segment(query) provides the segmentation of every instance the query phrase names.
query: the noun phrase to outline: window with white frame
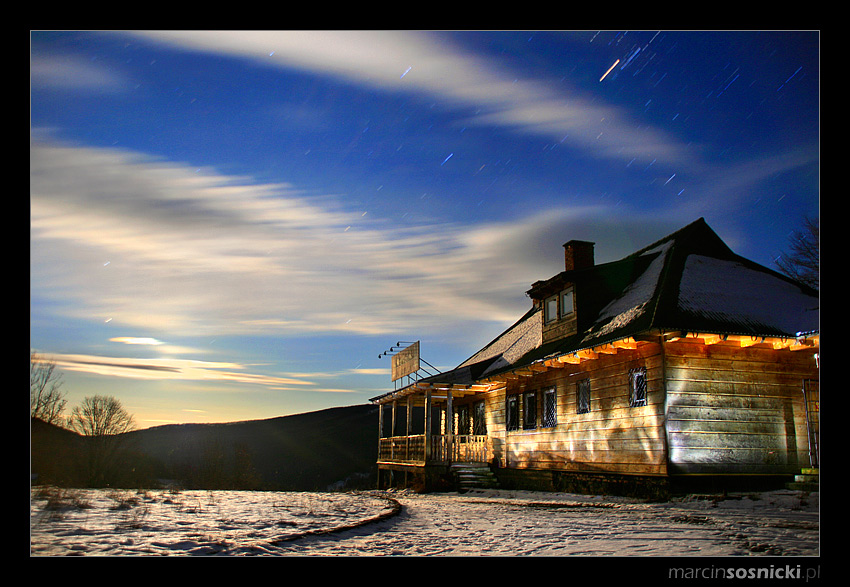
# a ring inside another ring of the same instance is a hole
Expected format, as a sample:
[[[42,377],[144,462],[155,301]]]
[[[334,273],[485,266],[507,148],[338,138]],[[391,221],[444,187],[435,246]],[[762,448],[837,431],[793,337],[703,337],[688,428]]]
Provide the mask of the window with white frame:
[[[559,317],[558,310],[558,296],[551,296],[545,300],[544,305],[544,318],[547,323],[555,320]]]
[[[560,319],[571,317],[575,313],[574,296],[574,288],[571,286],[558,294],[545,298],[544,303],[544,321],[547,323]]]
[[[574,289],[571,287],[561,292],[560,297],[561,304],[560,305],[560,316],[563,317],[571,316],[574,312]]]

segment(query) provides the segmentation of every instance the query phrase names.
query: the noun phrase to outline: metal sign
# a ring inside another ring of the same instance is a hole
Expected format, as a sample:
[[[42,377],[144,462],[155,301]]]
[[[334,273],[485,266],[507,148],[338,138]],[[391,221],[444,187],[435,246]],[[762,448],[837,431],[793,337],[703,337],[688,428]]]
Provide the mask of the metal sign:
[[[392,381],[396,381],[401,378],[417,372],[420,368],[419,341],[417,341],[396,354],[392,356]]]

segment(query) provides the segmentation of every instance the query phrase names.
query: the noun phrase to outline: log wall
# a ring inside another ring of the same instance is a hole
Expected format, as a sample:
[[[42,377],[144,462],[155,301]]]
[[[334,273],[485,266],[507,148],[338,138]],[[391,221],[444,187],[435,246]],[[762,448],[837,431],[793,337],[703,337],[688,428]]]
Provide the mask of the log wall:
[[[588,361],[507,379],[504,385],[485,394],[488,438],[495,465],[505,469],[653,476],[682,475],[790,475],[809,465],[807,432],[802,380],[819,378],[812,351],[775,350],[766,344],[744,348],[732,343],[705,344],[699,339],[684,339],[678,342],[658,343],[641,342],[636,349],[626,349]],[[520,429],[506,431],[506,400],[509,395],[538,390],[536,429],[523,429],[523,403],[520,395]],[[646,367],[647,399],[646,406],[629,407],[629,369]],[[557,424],[553,427],[541,427],[543,408],[542,391],[553,386],[557,393]],[[591,410],[587,413],[577,413],[577,382],[586,378],[591,382]]]
[[[519,469],[543,469],[578,472],[600,472],[648,475],[666,475],[664,412],[663,365],[660,344],[643,343],[635,350],[624,350],[576,365],[569,364],[533,375],[507,381],[505,386],[487,394],[488,431],[495,460],[499,467]],[[536,429],[528,430],[522,428],[522,401],[520,397],[520,429],[511,431],[506,430],[506,401],[507,395],[539,390],[537,425]],[[629,369],[645,366],[647,385],[647,406],[629,407]],[[542,391],[553,386],[556,390],[557,408],[557,424],[548,428],[541,426],[543,410]],[[587,377],[591,381],[591,411],[583,414],[577,413],[577,382]]]
[[[818,373],[812,350],[796,351],[785,349],[777,350],[761,345],[744,348],[730,344],[704,345],[697,339],[666,344],[669,461],[671,474],[710,474],[783,475],[799,473],[800,468],[809,466],[807,430],[802,384],[804,379],[817,379]]]

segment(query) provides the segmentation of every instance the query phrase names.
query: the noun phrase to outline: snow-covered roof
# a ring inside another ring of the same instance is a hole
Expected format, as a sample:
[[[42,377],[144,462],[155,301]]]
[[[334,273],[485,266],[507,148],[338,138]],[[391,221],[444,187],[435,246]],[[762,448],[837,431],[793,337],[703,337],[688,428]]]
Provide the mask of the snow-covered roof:
[[[798,332],[816,330],[818,326],[818,300],[793,283],[777,278],[769,273],[754,270],[738,262],[721,260],[699,255],[690,255],[686,260],[679,289],[678,308],[681,313],[705,320],[727,325],[731,329],[737,328],[743,333],[792,335]]]
[[[533,308],[503,333],[452,371],[428,379],[472,382],[547,358],[570,353],[655,330],[776,337],[792,337],[801,332],[819,330],[819,297],[816,291],[781,274],[736,255],[701,218],[676,232],[620,260],[560,274],[548,281],[567,279],[576,284],[578,294],[577,333],[553,342],[543,343],[541,310]]]
[[[461,364],[458,368],[470,367],[479,364],[487,363],[487,371],[496,370],[513,365],[517,361],[540,346],[542,339],[542,310],[531,308],[520,320],[489,344]]]

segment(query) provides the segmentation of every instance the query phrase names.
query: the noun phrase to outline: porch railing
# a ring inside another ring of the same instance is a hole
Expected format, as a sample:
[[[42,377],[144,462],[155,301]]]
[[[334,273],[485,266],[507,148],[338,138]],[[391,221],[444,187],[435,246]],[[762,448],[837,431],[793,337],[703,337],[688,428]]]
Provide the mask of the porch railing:
[[[400,436],[381,438],[379,446],[379,460],[385,462],[408,463],[422,464],[428,462],[440,463],[453,462],[488,462],[488,450],[487,435],[453,435],[449,444],[449,437],[445,435],[431,435],[430,455],[426,455],[425,434],[420,435]]]

